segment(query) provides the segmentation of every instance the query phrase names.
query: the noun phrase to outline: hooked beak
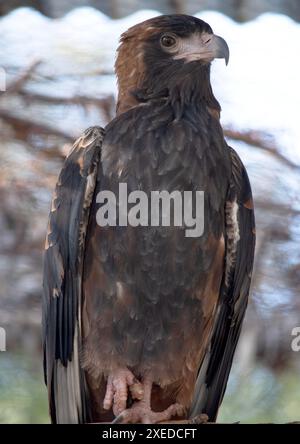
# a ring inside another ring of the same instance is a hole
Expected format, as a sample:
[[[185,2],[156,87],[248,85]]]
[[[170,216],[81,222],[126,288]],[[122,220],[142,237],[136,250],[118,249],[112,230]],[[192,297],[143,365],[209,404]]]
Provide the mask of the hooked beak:
[[[207,47],[209,47],[214,58],[224,58],[225,60],[226,65],[228,65],[230,53],[229,48],[225,40],[221,37],[213,34],[211,40],[208,44]]]
[[[203,33],[199,36],[194,36],[186,41],[181,50],[173,59],[185,59],[186,62],[201,60],[208,62],[210,62],[216,58],[224,58],[227,66],[229,59],[229,48],[226,42],[223,38],[213,34]]]

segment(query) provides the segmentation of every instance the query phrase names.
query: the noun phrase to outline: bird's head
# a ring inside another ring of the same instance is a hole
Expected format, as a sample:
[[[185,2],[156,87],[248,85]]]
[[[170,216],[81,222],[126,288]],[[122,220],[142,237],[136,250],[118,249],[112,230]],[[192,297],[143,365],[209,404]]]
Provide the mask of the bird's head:
[[[210,64],[214,58],[224,58],[227,65],[229,58],[229,49],[225,40],[214,34],[210,26],[205,22],[195,17],[184,15],[162,15],[146,21],[134,26],[122,35],[116,62],[116,71],[119,87],[118,112],[122,112],[137,104],[137,97],[142,95],[151,97],[162,94],[175,88],[187,88],[188,83],[194,84],[194,90],[209,80]]]

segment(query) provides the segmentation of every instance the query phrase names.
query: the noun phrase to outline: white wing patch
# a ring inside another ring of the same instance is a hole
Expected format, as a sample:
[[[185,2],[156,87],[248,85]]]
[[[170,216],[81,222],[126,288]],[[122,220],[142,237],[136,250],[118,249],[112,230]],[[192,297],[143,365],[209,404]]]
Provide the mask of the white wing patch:
[[[240,234],[238,220],[238,214],[239,206],[236,199],[232,202],[226,202],[225,212],[226,224],[226,234],[227,238],[226,247],[227,245],[226,254],[225,282],[227,286],[230,284],[229,280],[230,272],[236,261],[236,254],[238,241],[240,240]]]
[[[59,360],[56,361],[56,365],[54,369],[54,386],[56,405],[56,415],[58,424],[76,424],[80,423],[80,419],[82,416],[82,402],[80,389],[81,385],[80,378],[80,369],[78,349],[78,330],[76,325],[73,346],[73,360],[68,362],[68,366],[64,367]]]

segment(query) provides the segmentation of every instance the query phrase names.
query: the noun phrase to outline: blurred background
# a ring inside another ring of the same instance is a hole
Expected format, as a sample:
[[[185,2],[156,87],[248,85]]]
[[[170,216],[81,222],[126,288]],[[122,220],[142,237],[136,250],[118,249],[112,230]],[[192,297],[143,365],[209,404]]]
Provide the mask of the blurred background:
[[[172,0],[166,1],[108,0],[56,0],[36,1],[0,0],[0,163],[0,326],[6,330],[6,351],[0,352],[0,423],[48,423],[46,392],[42,378],[41,331],[42,253],[51,194],[64,158],[75,138],[88,126],[105,124],[114,117],[116,87],[113,66],[119,35],[131,25],[161,13],[177,12],[194,14],[210,23],[215,32],[226,39],[231,50],[231,58],[228,68],[220,61],[213,62],[212,83],[215,94],[223,107],[222,122],[227,140],[237,150],[247,167],[252,184],[255,200],[258,238],[251,300],[225,398],[220,411],[219,422],[286,422],[300,420],[299,374],[300,370],[300,352],[291,351],[292,329],[300,325],[300,206],[299,191],[300,169],[299,81],[300,75],[300,2],[296,0]]]

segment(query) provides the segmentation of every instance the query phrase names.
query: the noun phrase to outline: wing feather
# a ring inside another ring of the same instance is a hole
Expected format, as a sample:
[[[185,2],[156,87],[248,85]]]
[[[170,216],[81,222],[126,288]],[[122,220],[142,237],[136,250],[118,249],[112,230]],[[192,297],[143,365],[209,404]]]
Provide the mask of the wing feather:
[[[224,271],[215,324],[209,349],[200,368],[195,389],[193,402],[189,416],[193,417],[201,413],[206,413],[211,421],[215,421],[226,389],[227,382],[247,305],[253,266],[255,243],[255,223],[251,189],[247,173],[238,155],[233,149],[229,147],[232,161],[232,176],[227,198],[225,211],[226,217],[226,234],[225,239],[226,251]]]
[[[88,402],[88,397],[84,375],[79,362],[79,353],[81,341],[81,281],[86,229],[88,221],[90,205],[94,191],[104,132],[101,127],[91,127],[76,141],[63,166],[54,194],[50,211],[44,257],[43,296],[43,323],[44,369],[45,379],[48,389],[50,411],[52,422],[57,423],[83,423],[89,419]]]

